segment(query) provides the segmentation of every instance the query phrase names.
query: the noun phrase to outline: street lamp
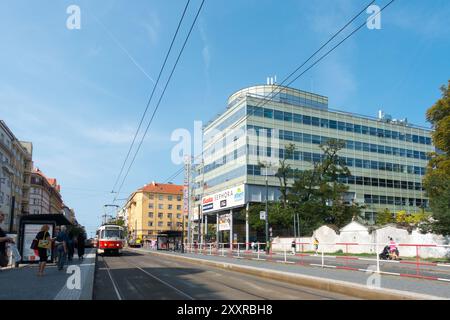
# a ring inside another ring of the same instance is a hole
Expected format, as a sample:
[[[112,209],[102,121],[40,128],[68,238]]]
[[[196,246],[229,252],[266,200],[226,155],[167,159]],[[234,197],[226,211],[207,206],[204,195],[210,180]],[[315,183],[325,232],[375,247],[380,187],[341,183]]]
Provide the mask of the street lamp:
[[[265,172],[266,195],[265,202],[265,233],[266,249],[266,253],[269,253],[269,233],[268,214],[268,171],[270,167],[271,166],[269,162],[265,163],[261,162],[259,162],[259,166],[266,169]]]

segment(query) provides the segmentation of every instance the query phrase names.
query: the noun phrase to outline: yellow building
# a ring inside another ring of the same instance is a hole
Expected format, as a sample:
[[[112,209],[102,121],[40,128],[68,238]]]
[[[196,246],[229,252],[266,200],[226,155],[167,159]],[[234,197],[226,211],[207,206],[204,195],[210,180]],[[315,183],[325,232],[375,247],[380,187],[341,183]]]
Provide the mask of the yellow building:
[[[158,232],[171,230],[174,231],[183,231],[183,186],[171,184],[163,184],[152,182],[130,195],[125,206],[126,221],[129,237],[139,239],[156,240]],[[185,226],[185,236],[187,231],[187,217],[186,215],[184,220]]]

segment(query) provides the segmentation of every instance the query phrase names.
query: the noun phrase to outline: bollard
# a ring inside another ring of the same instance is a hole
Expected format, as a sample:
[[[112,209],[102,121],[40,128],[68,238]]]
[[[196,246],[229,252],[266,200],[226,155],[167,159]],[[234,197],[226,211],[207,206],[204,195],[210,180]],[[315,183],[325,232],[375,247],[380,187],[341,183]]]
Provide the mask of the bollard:
[[[241,244],[237,243],[238,249],[237,247],[238,251],[238,254],[237,258],[240,258],[240,245]]]
[[[212,255],[212,244],[210,244],[210,251],[209,255]]]
[[[375,244],[376,257],[377,269],[377,273],[380,273],[380,261],[378,251],[378,246],[379,245]]]
[[[285,245],[284,252],[284,262],[287,263],[287,254],[286,247]]]
[[[324,254],[323,247],[321,251],[322,268],[324,268]]]
[[[258,241],[257,248],[257,258],[259,261],[260,257],[260,244]]]

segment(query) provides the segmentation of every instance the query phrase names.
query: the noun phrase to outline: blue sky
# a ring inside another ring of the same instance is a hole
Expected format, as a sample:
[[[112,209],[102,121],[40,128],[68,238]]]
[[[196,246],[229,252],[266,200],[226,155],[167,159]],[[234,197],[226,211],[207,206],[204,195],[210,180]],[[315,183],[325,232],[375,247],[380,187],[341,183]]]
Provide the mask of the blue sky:
[[[102,0],[40,1],[0,0],[0,116],[21,140],[33,141],[34,147],[34,163],[50,177],[56,177],[62,186],[62,195],[67,205],[75,209],[78,219],[91,233],[99,223],[104,204],[112,201],[111,190],[132,138],[184,6],[185,1],[139,0]],[[124,199],[132,191],[153,180],[164,181],[179,168],[171,162],[171,150],[175,143],[170,141],[171,132],[178,128],[193,130],[195,120],[207,121],[224,110],[228,96],[243,87],[265,83],[266,77],[276,75],[279,81],[291,72],[369,1],[345,0],[292,1],[246,0],[207,0],[204,8],[146,139],[119,197]],[[428,127],[423,113],[440,95],[439,87],[448,81],[450,68],[450,29],[448,23],[450,4],[447,0],[414,1],[397,0],[382,13],[382,30],[370,30],[364,28],[291,86],[328,96],[331,108],[375,116],[380,107],[395,118],[407,117],[410,122]],[[74,4],[81,8],[81,30],[66,29],[67,7]],[[184,38],[200,1],[192,0],[181,34]],[[181,45],[181,36],[175,48],[176,54]],[[375,1],[381,6],[388,1]],[[174,182],[181,183],[181,175]]]

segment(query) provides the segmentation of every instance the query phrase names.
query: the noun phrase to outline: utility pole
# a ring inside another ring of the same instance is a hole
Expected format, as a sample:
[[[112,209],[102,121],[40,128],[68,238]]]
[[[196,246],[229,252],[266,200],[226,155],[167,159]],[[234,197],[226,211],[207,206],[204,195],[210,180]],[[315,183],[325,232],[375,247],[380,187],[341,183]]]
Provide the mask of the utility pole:
[[[182,218],[182,240],[181,249],[181,253],[184,253],[184,241],[185,225],[185,214],[183,211]]]
[[[106,207],[114,207],[118,210],[120,207],[120,206],[112,204],[106,204],[104,205],[105,211],[103,216],[104,220],[103,223],[105,224],[107,223],[106,219],[108,216],[112,217],[112,215],[107,215],[106,211]],[[117,217],[117,212],[116,215]]]
[[[266,190],[265,209],[266,213],[265,214],[265,225],[266,243],[266,253],[269,253],[269,235],[268,216],[268,165],[266,165],[266,174],[265,178],[266,186]]]
[[[269,214],[268,209],[268,193],[269,195],[268,188],[268,172],[270,165],[269,161],[265,163],[261,162],[258,162],[259,166],[266,169],[265,172],[266,195],[265,200],[265,233],[266,249],[266,253],[269,253],[269,229],[268,218]]]

